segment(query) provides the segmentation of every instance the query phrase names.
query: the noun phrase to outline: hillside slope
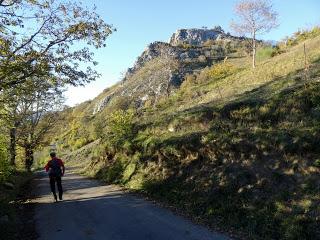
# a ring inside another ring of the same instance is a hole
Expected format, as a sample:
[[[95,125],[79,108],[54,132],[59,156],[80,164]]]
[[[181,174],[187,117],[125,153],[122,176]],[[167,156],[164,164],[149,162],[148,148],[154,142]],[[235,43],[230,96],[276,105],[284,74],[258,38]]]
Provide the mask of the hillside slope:
[[[245,239],[320,239],[319,225],[320,221],[320,151],[318,145],[320,137],[320,34],[288,46],[274,56],[260,61],[254,71],[249,66],[247,58],[231,58],[225,63],[219,63],[184,76],[183,84],[170,95],[166,96],[151,104],[145,104],[137,110],[131,100],[118,98],[113,104],[93,114],[92,110],[100,98],[61,113],[62,120],[56,131],[58,136],[52,141],[57,142],[67,162],[84,166],[84,172],[100,178],[110,183],[119,183],[131,189],[143,192],[181,210],[196,220],[216,228],[234,232]],[[305,69],[303,43],[306,47],[308,64]],[[139,81],[139,75],[135,75],[135,81]]]

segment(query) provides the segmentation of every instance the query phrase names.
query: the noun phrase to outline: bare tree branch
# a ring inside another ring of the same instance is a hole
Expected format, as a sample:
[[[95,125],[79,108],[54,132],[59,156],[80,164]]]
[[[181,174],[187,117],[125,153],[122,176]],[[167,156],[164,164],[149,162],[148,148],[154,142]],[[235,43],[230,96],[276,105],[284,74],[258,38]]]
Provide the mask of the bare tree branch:
[[[230,25],[233,30],[240,35],[244,35],[248,34],[252,40],[252,65],[254,69],[256,64],[255,62],[256,48],[256,37],[260,34],[264,34],[268,32],[272,29],[278,27],[278,14],[273,10],[273,6],[269,0],[242,0],[236,4],[234,11],[238,17],[238,20],[236,21],[233,20]]]

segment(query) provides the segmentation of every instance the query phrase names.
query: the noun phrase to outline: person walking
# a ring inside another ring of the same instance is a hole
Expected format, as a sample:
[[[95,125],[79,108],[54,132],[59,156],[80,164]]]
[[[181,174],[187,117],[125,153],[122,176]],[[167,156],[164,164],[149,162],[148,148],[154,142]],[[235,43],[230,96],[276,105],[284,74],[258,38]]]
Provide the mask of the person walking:
[[[50,152],[51,160],[49,160],[45,167],[46,172],[50,173],[49,174],[50,184],[51,192],[53,193],[54,199],[56,202],[58,201],[56,191],[56,183],[57,185],[59,196],[59,200],[62,200],[63,192],[62,183],[61,179],[65,172],[65,169],[64,164],[62,160],[56,157],[56,153],[54,152]]]

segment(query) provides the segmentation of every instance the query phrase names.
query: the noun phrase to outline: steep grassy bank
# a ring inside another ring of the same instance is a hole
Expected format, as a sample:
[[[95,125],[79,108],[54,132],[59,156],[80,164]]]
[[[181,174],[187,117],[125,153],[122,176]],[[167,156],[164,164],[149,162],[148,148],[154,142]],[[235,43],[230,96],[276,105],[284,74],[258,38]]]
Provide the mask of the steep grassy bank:
[[[319,225],[320,213],[320,152],[318,146],[320,135],[320,36],[308,36],[281,50],[272,57],[262,60],[254,71],[247,66],[247,59],[230,59],[225,63],[204,69],[199,73],[188,76],[178,91],[169,97],[165,97],[154,106],[147,106],[138,111],[127,110],[128,105],[121,102],[106,108],[98,114],[92,115],[93,102],[88,102],[62,113],[64,120],[57,129],[58,135],[54,141],[59,143],[59,151],[64,152],[67,160],[72,165],[76,163],[84,166],[84,172],[103,179],[109,183],[119,183],[131,189],[142,192],[178,208],[203,223],[229,231],[240,232],[244,239],[320,239]],[[308,66],[304,65],[303,43],[306,44]]]
[[[319,162],[320,158],[318,144],[320,137],[319,131],[320,109],[320,83],[312,82],[306,86],[300,85],[286,89],[267,99],[247,99],[233,102],[216,109],[209,106],[196,109],[179,123],[187,128],[185,132],[160,135],[149,130],[139,134],[134,145],[115,153],[109,149],[108,154],[115,154],[104,159],[105,167],[98,172],[97,176],[111,183],[120,183],[130,188],[140,190],[179,208],[206,223],[226,229],[230,228],[245,232],[250,239],[319,239],[319,186]],[[191,125],[206,124],[207,130],[188,129]],[[258,90],[261,94],[269,88],[266,86]]]

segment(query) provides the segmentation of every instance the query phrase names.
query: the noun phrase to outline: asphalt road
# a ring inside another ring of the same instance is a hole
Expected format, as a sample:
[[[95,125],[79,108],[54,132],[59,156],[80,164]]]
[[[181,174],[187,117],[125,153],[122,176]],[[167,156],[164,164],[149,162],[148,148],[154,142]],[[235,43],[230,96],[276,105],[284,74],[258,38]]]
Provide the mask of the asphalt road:
[[[70,173],[63,178],[63,185],[65,192],[63,201],[54,204],[51,194],[47,175],[43,172],[36,178],[37,186],[37,197],[35,200],[35,217],[36,229],[40,240],[146,240],[224,240],[229,238],[222,235],[208,231],[205,227],[198,226],[183,218],[175,215],[168,210],[159,207],[150,202],[132,195],[122,192],[117,186],[103,185],[97,181],[92,180]]]

